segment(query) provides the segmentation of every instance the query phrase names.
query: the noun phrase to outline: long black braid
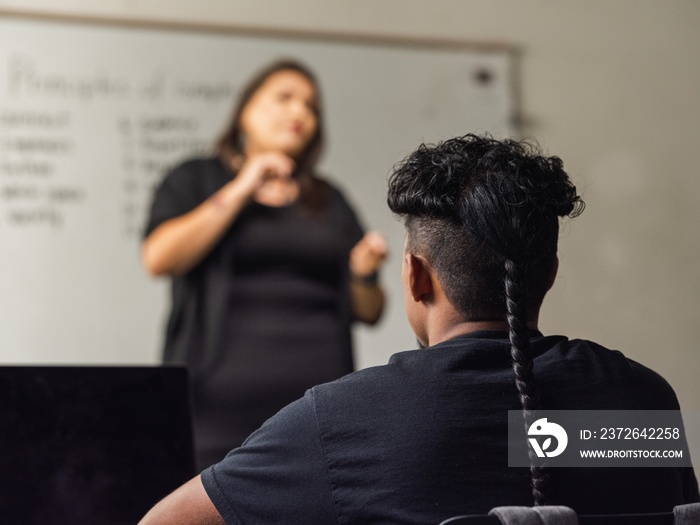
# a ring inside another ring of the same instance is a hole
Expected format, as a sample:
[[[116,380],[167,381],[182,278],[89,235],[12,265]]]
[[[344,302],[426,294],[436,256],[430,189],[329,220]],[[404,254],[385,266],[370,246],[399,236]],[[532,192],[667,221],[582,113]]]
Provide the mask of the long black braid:
[[[558,157],[545,157],[531,144],[509,140],[499,141],[487,136],[466,135],[434,146],[423,145],[394,170],[389,183],[388,203],[392,211],[405,219],[410,247],[420,249],[436,269],[447,297],[466,320],[506,320],[508,324],[513,368],[526,428],[532,421],[532,411],[541,409],[540,392],[534,377],[528,322],[538,311],[549,284],[556,258],[559,216],[575,217],[583,211],[584,205]],[[546,469],[532,466],[531,471],[533,497],[536,505],[546,504],[548,475]]]
[[[525,272],[521,266],[507,259],[505,263],[506,274],[505,279],[505,287],[507,311],[507,317],[511,347],[512,368],[515,374],[515,381],[523,411],[523,419],[526,432],[534,421],[533,411],[541,408],[540,401],[540,392],[533,374],[533,360],[530,345],[529,330],[527,324],[527,298]],[[532,465],[533,451],[528,448],[531,459],[531,475],[532,489],[535,505],[546,505],[548,489],[548,473],[546,467]]]

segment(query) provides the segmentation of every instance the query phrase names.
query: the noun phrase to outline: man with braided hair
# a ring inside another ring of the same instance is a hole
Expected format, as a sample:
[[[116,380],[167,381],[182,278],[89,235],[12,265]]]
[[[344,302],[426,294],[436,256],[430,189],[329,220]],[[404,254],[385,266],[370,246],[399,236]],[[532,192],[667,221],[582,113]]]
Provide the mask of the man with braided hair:
[[[401,274],[409,322],[424,349],[394,354],[387,365],[358,371],[339,380],[312,388],[306,395],[271,418],[240,447],[160,503],[143,519],[143,524],[176,523],[437,523],[456,514],[479,514],[501,505],[559,504],[569,506],[580,514],[667,512],[677,505],[698,501],[698,486],[691,468],[560,468],[549,471],[507,467],[508,410],[575,410],[679,410],[677,399],[670,385],[655,372],[593,342],[541,334],[537,326],[540,305],[556,274],[559,217],[579,215],[584,206],[557,157],[545,157],[529,144],[469,135],[432,146],[421,146],[396,169],[389,182],[389,207],[404,220],[406,235]]]

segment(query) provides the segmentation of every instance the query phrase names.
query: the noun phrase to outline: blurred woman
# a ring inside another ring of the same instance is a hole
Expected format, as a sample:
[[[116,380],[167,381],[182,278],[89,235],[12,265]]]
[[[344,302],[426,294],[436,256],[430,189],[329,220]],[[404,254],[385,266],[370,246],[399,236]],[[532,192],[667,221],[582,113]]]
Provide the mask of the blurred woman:
[[[383,237],[375,232],[364,234],[357,217],[339,190],[317,176],[314,170],[324,142],[319,88],[311,72],[296,61],[277,62],[258,74],[243,92],[228,127],[216,143],[216,157],[190,160],[171,172],[156,191],[143,244],[143,263],[150,274],[172,276],[172,309],[167,328],[164,355],[165,362],[185,362],[191,369],[194,393],[196,442],[201,469],[221,459],[278,410],[302,395],[307,388],[339,377],[353,371],[351,325],[353,319],[373,324],[380,318],[385,298],[376,276],[388,252]]]

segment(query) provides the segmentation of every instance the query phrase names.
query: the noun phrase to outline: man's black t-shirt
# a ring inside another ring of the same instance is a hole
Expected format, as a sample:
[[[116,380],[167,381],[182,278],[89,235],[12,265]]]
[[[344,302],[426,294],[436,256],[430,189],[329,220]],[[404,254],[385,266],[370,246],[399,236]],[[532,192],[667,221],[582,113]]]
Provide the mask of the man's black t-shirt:
[[[314,387],[301,399],[282,410],[222,462],[201,473],[206,492],[228,523],[437,523],[453,515],[485,513],[496,505],[532,505],[529,469],[507,467],[507,411],[520,409],[510,361],[507,332],[484,331],[462,336],[425,349],[395,354],[387,365],[358,371],[334,382]],[[542,393],[543,408],[550,410],[677,410],[679,406],[671,386],[655,372],[595,343],[533,333],[534,372]],[[691,468],[551,468],[551,504],[567,505],[581,514],[663,512],[681,504],[698,500],[698,486]]]

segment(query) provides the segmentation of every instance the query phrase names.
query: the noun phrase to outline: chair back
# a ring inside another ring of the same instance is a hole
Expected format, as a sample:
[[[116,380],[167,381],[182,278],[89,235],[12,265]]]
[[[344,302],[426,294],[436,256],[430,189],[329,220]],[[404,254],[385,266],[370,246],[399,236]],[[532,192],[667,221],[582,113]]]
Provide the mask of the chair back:
[[[440,525],[579,525],[695,525],[700,524],[700,503],[693,503],[674,507],[674,512],[637,514],[599,515],[580,515],[576,516],[573,510],[569,509],[570,513],[564,516],[554,513],[541,512],[545,507],[498,507],[494,509],[487,515],[464,515],[452,517],[441,522]]]

